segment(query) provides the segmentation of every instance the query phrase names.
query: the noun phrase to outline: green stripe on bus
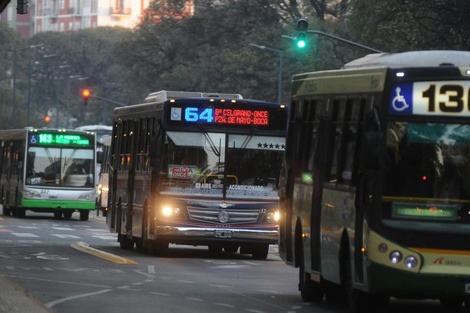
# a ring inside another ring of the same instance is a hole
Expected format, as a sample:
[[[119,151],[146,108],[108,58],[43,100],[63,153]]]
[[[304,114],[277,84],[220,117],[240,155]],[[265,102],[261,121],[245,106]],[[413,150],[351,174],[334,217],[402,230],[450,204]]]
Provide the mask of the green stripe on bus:
[[[54,200],[26,199],[22,199],[22,205],[25,209],[32,208],[48,208],[55,209],[53,208],[68,209],[88,209],[92,210],[96,208],[95,200],[88,201],[68,200]]]

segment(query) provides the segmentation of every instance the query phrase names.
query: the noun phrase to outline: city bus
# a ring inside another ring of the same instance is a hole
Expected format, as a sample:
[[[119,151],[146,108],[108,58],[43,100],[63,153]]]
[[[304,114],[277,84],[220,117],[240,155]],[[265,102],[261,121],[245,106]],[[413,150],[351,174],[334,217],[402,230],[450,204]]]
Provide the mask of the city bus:
[[[57,129],[28,129],[0,130],[0,198],[3,209],[3,215],[8,216],[12,214],[17,217],[25,217],[26,211],[53,213],[55,218],[71,218],[74,211],[78,211],[80,215],[80,220],[88,220],[90,210],[94,210],[96,194],[95,189],[95,133]]]
[[[470,306],[470,129],[470,53],[458,51],[412,51],[393,54],[371,54],[346,64],[340,69],[306,73],[293,76],[285,158],[280,176],[280,206],[281,210],[279,244],[280,257],[288,264],[299,268],[299,290],[304,301],[348,301],[351,312],[368,312],[388,304],[391,298],[436,299],[445,307]]]
[[[236,94],[214,94],[193,92],[158,91],[150,94],[143,103],[114,109],[114,125],[111,146],[111,169],[110,173],[107,222],[111,230],[117,233],[121,249],[131,249],[135,246],[148,250],[152,254],[164,253],[171,244],[207,246],[210,252],[250,254],[255,259],[267,259],[269,246],[278,243],[278,180],[284,152],[287,120],[287,110],[284,105],[254,100],[247,100]]]

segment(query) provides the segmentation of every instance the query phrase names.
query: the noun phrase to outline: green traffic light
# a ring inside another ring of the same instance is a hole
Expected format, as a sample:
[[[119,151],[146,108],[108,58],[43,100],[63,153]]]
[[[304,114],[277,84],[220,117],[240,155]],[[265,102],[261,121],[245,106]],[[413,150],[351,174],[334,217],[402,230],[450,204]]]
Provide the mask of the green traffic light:
[[[303,48],[307,45],[306,44],[304,40],[298,40],[297,43],[297,47],[299,48]]]
[[[306,47],[305,33],[299,33],[296,38],[296,44],[298,48],[302,49]]]

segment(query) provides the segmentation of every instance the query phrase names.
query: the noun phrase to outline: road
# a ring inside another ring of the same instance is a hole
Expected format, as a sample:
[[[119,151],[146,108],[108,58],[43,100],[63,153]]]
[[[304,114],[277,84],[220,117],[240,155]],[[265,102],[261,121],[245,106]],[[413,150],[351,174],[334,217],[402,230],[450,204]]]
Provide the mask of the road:
[[[0,217],[0,274],[24,288],[25,292],[46,305],[53,312],[63,313],[88,312],[132,312],[138,308],[139,312],[250,312],[254,313],[273,312],[301,313],[306,312],[327,312],[344,313],[348,311],[343,306],[325,303],[315,304],[303,303],[297,290],[298,270],[282,263],[277,254],[277,246],[272,246],[267,260],[252,260],[249,255],[229,254],[211,255],[206,247],[198,247],[170,245],[169,253],[163,257],[155,257],[135,249],[130,251],[120,249],[115,234],[109,233],[103,217],[97,217],[92,213],[88,222],[80,221],[76,212],[70,220],[56,220],[51,215],[28,212],[26,218]],[[413,302],[393,301],[390,307],[381,312],[412,312],[424,310],[428,312],[444,312],[436,302]]]

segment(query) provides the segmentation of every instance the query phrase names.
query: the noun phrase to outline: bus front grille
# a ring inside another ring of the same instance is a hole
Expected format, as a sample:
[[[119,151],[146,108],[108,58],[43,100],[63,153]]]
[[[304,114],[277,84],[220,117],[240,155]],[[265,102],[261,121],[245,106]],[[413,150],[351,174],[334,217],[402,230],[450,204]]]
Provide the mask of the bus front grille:
[[[257,221],[259,214],[259,209],[238,210],[228,209],[215,209],[211,208],[191,207],[187,207],[190,219],[196,221],[211,223],[234,224],[253,223]]]

